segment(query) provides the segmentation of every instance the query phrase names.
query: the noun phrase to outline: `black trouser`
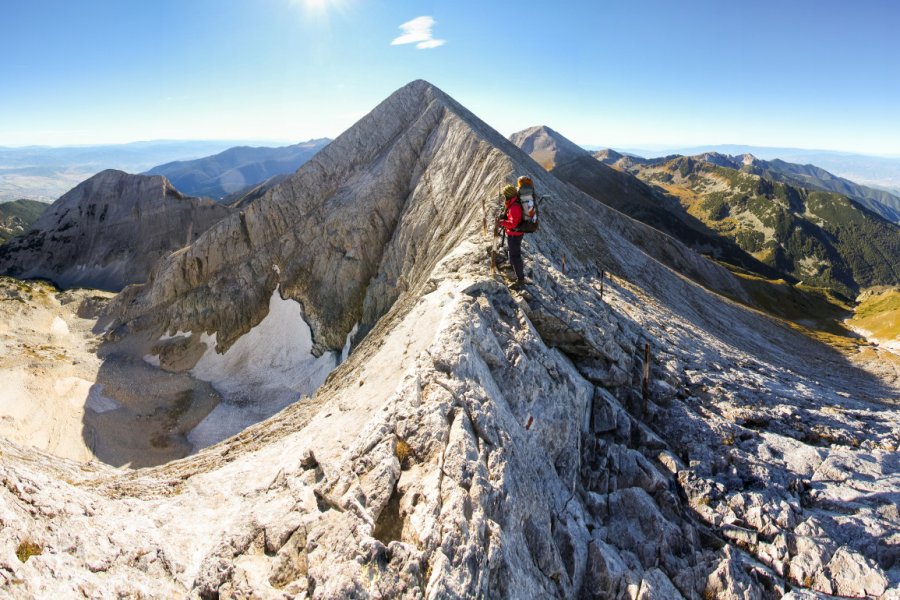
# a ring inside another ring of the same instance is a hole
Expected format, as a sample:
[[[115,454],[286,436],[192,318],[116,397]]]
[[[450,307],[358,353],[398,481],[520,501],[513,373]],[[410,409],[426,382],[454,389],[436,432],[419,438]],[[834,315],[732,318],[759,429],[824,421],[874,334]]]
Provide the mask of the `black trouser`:
[[[509,259],[518,279],[524,279],[524,267],[521,250],[522,240],[524,236],[511,236],[507,235],[507,241],[509,252]]]

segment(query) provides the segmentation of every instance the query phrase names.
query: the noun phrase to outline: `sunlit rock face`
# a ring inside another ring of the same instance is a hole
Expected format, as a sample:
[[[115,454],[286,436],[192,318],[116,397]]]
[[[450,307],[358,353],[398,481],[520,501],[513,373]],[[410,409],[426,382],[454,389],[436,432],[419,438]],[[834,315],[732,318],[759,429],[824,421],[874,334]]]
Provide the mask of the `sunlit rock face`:
[[[117,170],[106,170],[83,182],[61,197],[45,211],[29,232],[0,247],[0,272],[19,278],[46,278],[63,288],[88,287],[117,292],[129,284],[146,281],[151,267],[160,258],[187,245],[211,225],[228,214],[229,210],[208,199],[185,197],[160,176],[131,175]]]

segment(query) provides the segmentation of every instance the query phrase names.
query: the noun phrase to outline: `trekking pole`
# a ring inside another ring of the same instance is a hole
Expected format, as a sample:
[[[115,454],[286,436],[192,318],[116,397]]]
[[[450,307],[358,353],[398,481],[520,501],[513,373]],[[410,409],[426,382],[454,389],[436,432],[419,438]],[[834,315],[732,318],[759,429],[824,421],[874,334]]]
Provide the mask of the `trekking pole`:
[[[484,197],[482,195],[482,222],[483,234],[483,238],[486,238],[486,226],[487,216]]]
[[[494,223],[493,229],[493,233],[491,249],[491,261],[490,272],[492,277],[495,275],[496,271],[497,243],[496,245],[497,235],[497,227]],[[502,183],[498,183],[499,192],[502,196]]]
[[[646,411],[648,401],[650,394],[649,386],[650,382],[650,345],[647,341],[644,348],[644,362],[643,366],[642,389],[643,410]]]

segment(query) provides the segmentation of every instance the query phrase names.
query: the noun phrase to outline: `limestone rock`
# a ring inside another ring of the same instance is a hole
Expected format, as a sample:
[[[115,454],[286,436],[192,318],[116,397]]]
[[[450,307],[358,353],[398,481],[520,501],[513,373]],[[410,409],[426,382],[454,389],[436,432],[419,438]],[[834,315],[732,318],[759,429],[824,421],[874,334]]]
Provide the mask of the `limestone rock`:
[[[185,246],[211,225],[229,213],[228,209],[209,200],[184,196],[160,176],[131,175],[120,171],[106,170],[86,180],[61,197],[47,209],[27,233],[0,247],[0,272],[19,278],[46,278],[63,288],[90,287],[117,292],[130,283],[145,282],[156,260]]]

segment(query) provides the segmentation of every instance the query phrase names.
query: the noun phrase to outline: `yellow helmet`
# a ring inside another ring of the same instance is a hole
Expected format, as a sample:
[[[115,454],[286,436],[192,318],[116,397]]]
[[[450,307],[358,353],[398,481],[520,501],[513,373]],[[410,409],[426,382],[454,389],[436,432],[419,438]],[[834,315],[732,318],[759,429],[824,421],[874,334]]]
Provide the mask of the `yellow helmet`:
[[[517,180],[517,187],[520,188],[526,186],[533,187],[533,182],[531,178],[527,176],[520,176]]]
[[[516,187],[508,184],[502,188],[502,192],[505,198],[508,199],[515,197],[518,193]]]

